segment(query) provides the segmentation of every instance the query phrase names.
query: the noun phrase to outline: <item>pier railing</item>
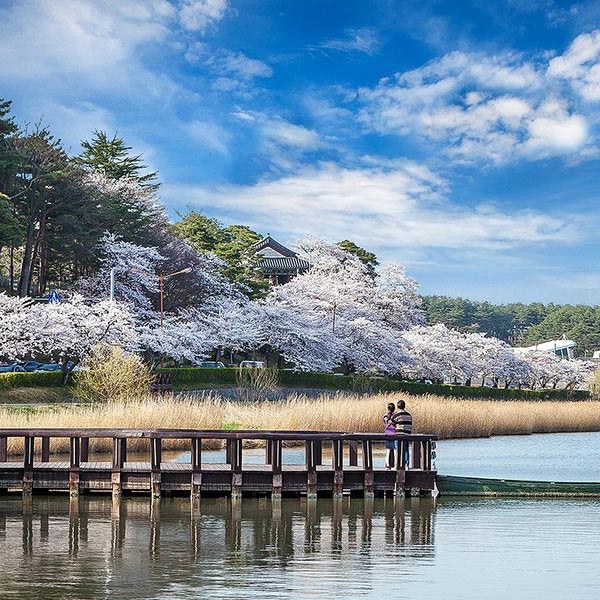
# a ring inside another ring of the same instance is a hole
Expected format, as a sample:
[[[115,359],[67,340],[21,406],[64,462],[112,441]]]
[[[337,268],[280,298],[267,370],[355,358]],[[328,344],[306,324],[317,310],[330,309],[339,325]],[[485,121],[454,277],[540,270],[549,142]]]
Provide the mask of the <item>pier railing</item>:
[[[285,493],[306,493],[310,498],[322,493],[362,492],[372,496],[376,491],[402,494],[409,489],[414,493],[428,493],[433,489],[432,448],[436,436],[399,434],[394,436],[377,433],[361,433],[298,431],[129,429],[0,429],[0,489],[19,489],[28,494],[35,489],[69,490],[72,496],[82,491],[111,490],[115,495],[125,491],[150,491],[155,498],[168,491],[188,491],[193,497],[205,493],[223,493],[240,496],[244,493],[269,493],[275,497]],[[394,469],[374,466],[373,446],[391,440],[399,442]],[[163,440],[187,440],[190,454],[189,462],[163,462]],[[112,439],[111,461],[90,460],[90,439]],[[128,441],[146,439],[149,443],[148,462],[128,462]],[[225,445],[225,463],[203,462],[203,445],[216,440]],[[69,438],[69,462],[51,460],[51,442],[53,438]],[[263,442],[265,449],[264,464],[244,460],[245,441],[254,443]],[[284,464],[283,445],[304,446],[304,464]],[[8,451],[8,438],[23,439],[23,461],[9,460]],[[331,451],[331,457],[324,461],[324,449]],[[408,453],[409,463],[404,462]]]

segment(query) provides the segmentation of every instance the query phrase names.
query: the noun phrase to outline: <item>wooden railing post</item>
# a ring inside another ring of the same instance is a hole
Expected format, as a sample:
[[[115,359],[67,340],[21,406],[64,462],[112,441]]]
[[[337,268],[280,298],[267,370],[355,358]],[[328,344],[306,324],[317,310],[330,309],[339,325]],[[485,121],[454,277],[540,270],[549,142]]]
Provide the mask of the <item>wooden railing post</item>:
[[[281,498],[283,477],[282,472],[282,439],[275,439],[273,442],[273,449],[272,462],[271,464],[273,476],[272,493],[272,498]]]
[[[228,464],[232,464],[233,441],[233,440],[228,438],[226,441],[226,463]]]
[[[71,497],[75,497],[79,496],[79,491],[80,475],[79,471],[80,465],[80,447],[81,445],[79,437],[70,437],[70,460],[69,483],[69,490]]]
[[[87,437],[82,437],[80,443],[80,461],[83,462],[88,462],[89,460],[89,438]]]
[[[7,461],[8,439],[6,436],[2,436],[1,438],[0,436],[0,462],[5,462]]]
[[[333,455],[332,456],[332,464],[334,471],[333,490],[333,497],[342,497],[343,493],[343,439],[334,439],[332,442]]]
[[[349,451],[349,466],[358,466],[358,441],[348,441]]]
[[[33,491],[33,470],[34,454],[35,438],[32,436],[25,436],[24,441],[24,466],[22,490],[24,495],[31,495]]]
[[[265,464],[270,465],[272,462],[273,447],[273,443],[271,439],[266,441],[265,450]]]
[[[424,450],[424,463],[423,467],[425,471],[431,471],[432,469],[431,443],[431,440],[426,440],[423,442]]]
[[[201,494],[202,474],[201,471],[202,449],[202,438],[191,438],[191,460],[192,472],[191,493],[191,497],[195,499],[199,498]]]
[[[363,440],[362,445],[362,457],[364,473],[364,497],[374,497],[374,476],[373,467],[372,444],[372,440]]]
[[[46,436],[41,438],[41,462],[49,462],[50,458],[50,438]]]
[[[152,497],[156,499],[161,497],[161,473],[162,451],[162,439],[157,437],[150,438],[151,450],[151,491]]]
[[[317,472],[316,468],[317,464],[316,459],[316,441],[311,439],[305,439],[305,450],[307,474],[307,499],[317,499]]]
[[[318,466],[322,465],[322,450],[323,444],[321,440],[316,440],[315,443],[315,455],[316,465]]]
[[[412,441],[412,467],[415,469],[422,469],[422,453],[421,448],[422,444],[420,440],[418,441]]]

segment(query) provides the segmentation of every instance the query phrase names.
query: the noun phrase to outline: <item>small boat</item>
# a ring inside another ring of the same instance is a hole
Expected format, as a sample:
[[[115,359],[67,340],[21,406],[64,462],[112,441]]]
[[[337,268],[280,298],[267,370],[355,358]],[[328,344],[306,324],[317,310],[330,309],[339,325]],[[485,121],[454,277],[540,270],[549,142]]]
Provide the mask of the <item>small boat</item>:
[[[600,482],[570,482],[536,481],[468,477],[437,474],[436,479],[437,488],[441,496],[513,496],[517,497],[534,496],[563,497],[600,497]]]

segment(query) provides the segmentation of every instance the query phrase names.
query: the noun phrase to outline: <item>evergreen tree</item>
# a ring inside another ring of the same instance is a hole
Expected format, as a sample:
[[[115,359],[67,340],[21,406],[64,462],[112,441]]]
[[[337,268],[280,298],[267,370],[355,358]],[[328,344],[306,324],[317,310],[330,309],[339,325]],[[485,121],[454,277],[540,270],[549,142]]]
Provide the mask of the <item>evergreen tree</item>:
[[[7,116],[10,114],[11,101],[5,101],[0,98],[0,193],[10,196],[11,194],[10,190],[14,182],[14,178],[18,169],[19,161],[19,156],[12,146],[11,139],[18,132],[18,128],[14,122],[14,117]]]
[[[376,269],[379,263],[375,254],[364,249],[353,242],[347,239],[338,243],[337,245],[347,252],[358,257],[362,263],[366,266],[368,273],[374,278],[376,274]]]
[[[95,130],[91,140],[81,142],[83,150],[80,156],[75,159],[77,163],[87,169],[99,171],[111,179],[116,180],[126,178],[134,179],[144,186],[148,186],[157,189],[160,184],[155,182],[158,172],[142,173],[148,167],[143,163],[142,154],[130,155],[132,147],[126,146],[124,140],[115,133],[111,139],[106,132]]]
[[[236,225],[225,227],[217,220],[192,210],[185,215],[178,214],[182,219],[173,225],[173,229],[178,236],[184,239],[196,250],[202,253],[213,253],[224,262],[220,269],[230,282],[241,285],[247,294],[255,298],[264,296],[268,289],[268,281],[256,268],[257,257],[252,253],[252,246],[262,239],[260,235],[246,226]]]

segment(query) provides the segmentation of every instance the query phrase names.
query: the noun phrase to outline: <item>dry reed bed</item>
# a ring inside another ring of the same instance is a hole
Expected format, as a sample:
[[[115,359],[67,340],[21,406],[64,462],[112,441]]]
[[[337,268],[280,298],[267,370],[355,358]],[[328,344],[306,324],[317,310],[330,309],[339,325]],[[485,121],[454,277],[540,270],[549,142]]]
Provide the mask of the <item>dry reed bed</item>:
[[[40,409],[30,414],[0,408],[0,428],[127,428],[307,430],[365,432],[378,432],[382,430],[381,418],[386,409],[387,403],[405,399],[414,419],[414,433],[431,433],[443,438],[485,437],[495,435],[590,431],[600,431],[600,402],[527,402],[454,399],[431,395],[414,397],[403,393],[382,393],[369,396],[325,394],[315,398],[293,396],[283,401],[236,402],[215,396],[200,398],[196,396],[154,396],[142,400],[111,402],[96,405]],[[165,440],[164,449],[189,449],[189,440]],[[110,451],[111,440],[91,440],[91,451]],[[51,452],[68,452],[68,439],[53,439]],[[134,450],[147,450],[148,440],[131,440],[128,447]],[[9,447],[10,454],[22,453],[21,440],[11,439]],[[218,441],[211,447],[218,447]]]

